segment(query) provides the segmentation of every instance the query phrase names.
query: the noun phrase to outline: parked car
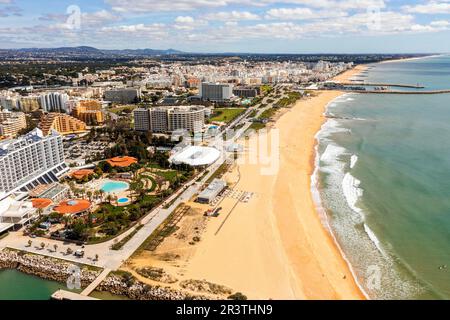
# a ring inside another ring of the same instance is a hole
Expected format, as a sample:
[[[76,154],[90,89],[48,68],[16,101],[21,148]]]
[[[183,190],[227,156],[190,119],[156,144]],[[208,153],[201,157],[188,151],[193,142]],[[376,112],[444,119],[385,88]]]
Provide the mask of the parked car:
[[[82,250],[77,250],[76,252],[75,250],[74,256],[78,257],[79,258],[83,258],[85,254],[86,253]]]

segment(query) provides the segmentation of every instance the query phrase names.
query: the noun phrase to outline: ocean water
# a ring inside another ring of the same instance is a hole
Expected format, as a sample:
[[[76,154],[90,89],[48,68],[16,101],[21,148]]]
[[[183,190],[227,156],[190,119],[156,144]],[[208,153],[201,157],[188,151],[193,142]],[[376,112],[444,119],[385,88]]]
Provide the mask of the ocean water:
[[[318,151],[319,155],[317,181],[321,202],[337,241],[343,251],[364,291],[373,299],[450,299],[450,94],[434,95],[380,95],[346,94],[331,102],[326,113],[331,117],[318,135]],[[414,84],[421,83],[428,89],[450,89],[450,55],[411,61],[372,65],[364,79],[373,82]]]
[[[54,292],[60,289],[68,290],[65,285],[54,281],[49,281],[33,276],[25,274],[15,270],[2,270],[0,273],[0,300],[49,300]]]

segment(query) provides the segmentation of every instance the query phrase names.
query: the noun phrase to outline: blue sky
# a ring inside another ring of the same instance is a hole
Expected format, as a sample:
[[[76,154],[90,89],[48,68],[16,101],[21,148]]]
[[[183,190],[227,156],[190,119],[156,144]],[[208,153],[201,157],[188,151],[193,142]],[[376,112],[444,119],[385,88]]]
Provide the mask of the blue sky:
[[[82,0],[0,0],[0,48],[77,46],[86,45],[107,49],[142,48],[164,49],[171,48],[192,52],[318,53],[363,53],[450,52],[450,0],[418,0],[414,1],[392,0]]]

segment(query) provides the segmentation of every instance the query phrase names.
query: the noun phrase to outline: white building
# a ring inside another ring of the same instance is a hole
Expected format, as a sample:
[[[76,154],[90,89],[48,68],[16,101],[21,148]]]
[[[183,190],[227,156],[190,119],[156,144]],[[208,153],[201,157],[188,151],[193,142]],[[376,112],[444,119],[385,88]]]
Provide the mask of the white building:
[[[176,165],[185,164],[195,167],[208,166],[216,162],[221,156],[221,152],[217,149],[212,147],[192,146],[188,146],[173,155],[169,159],[170,162]]]
[[[200,132],[205,124],[205,117],[208,109],[203,106],[169,106],[167,107],[159,107],[146,109],[144,108],[139,108],[134,110],[134,127],[136,131],[149,131],[161,133],[172,132],[179,130],[186,130],[192,132]]]
[[[45,93],[40,96],[40,100],[41,108],[46,112],[68,112],[67,105],[69,100],[69,96],[67,94],[59,92],[52,92],[48,93]]]
[[[0,201],[0,234],[5,232],[11,229],[16,225],[23,225],[25,224],[37,216],[36,210],[30,201],[18,201],[12,197],[8,197]]]
[[[0,200],[16,192],[27,192],[41,184],[46,184],[58,182],[60,176],[69,170],[64,161],[64,157],[62,137],[60,134],[53,130],[45,137],[40,129],[36,129],[31,132],[14,140],[7,140],[0,142]]]
[[[141,96],[141,90],[138,88],[124,88],[120,89],[114,89],[105,91],[105,92],[104,96],[105,100],[115,103],[127,104],[134,103],[138,102],[140,100]]]
[[[199,195],[196,202],[208,204],[212,202],[226,189],[227,185],[225,181],[217,179],[214,179],[205,190],[202,191]]]
[[[0,136],[7,137],[13,137],[17,135],[19,131],[27,127],[26,117],[24,113],[20,112],[12,112],[8,110],[3,110],[5,111],[0,111]]]
[[[200,91],[200,97],[204,100],[216,102],[221,102],[229,100],[233,97],[233,84],[208,83],[206,82],[201,84]]]

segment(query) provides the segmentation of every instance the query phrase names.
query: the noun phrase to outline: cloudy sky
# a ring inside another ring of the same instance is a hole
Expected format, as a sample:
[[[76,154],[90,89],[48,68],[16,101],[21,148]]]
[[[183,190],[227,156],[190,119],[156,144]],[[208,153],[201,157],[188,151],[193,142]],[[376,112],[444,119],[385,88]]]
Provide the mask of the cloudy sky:
[[[450,0],[235,0],[42,0],[0,0],[0,48],[76,46],[87,45],[105,49],[142,48],[164,49],[171,48],[192,52],[319,53],[414,52],[450,52]]]

